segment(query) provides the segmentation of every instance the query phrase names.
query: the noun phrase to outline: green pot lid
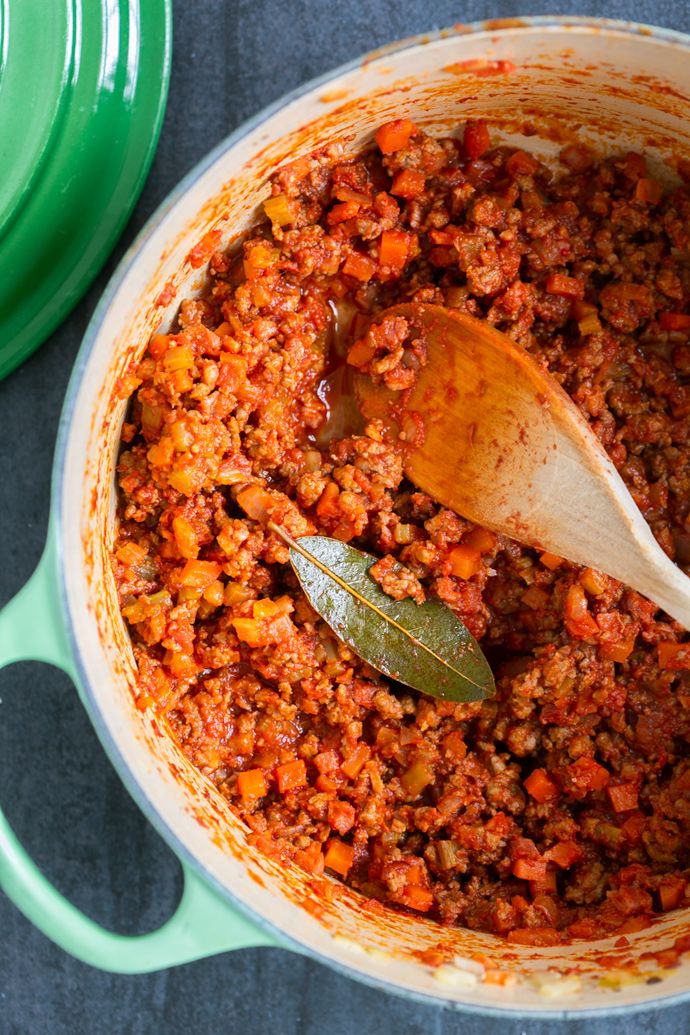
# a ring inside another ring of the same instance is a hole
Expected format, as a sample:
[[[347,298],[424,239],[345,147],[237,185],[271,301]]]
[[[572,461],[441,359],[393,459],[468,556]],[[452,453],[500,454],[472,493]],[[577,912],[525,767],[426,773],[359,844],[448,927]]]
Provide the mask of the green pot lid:
[[[0,378],[10,372],[39,346],[76,303],[100,269],[123,228],[140,193],[154,153],[165,108],[171,56],[171,0],[0,0],[0,317]]]

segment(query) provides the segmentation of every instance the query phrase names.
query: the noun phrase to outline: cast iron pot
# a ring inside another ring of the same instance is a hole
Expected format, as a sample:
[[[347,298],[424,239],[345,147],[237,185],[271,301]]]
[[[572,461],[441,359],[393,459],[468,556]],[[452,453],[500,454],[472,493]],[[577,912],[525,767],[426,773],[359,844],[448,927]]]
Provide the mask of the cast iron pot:
[[[53,471],[51,520],[45,552],[33,577],[0,615],[0,663],[34,658],[60,667],[72,677],[102,744],[133,797],[182,862],[186,887],[176,913],[159,931],[133,938],[105,931],[70,904],[43,878],[0,815],[0,877],[7,894],[42,931],[77,958],[116,972],[144,972],[247,945],[279,946],[309,955],[377,987],[476,1012],[561,1017],[603,1011],[624,1013],[690,996],[690,960],[666,971],[648,959],[637,975],[619,974],[616,961],[664,949],[687,930],[687,910],[663,917],[646,930],[628,935],[629,948],[617,949],[612,940],[541,949],[506,944],[485,933],[443,929],[427,919],[365,909],[363,898],[327,876],[314,878],[296,868],[283,869],[246,845],[246,828],[209,783],[188,764],[151,714],[137,711],[133,690],[135,675],[131,647],[119,613],[108,556],[114,529],[114,467],[125,406],[121,381],[144,350],[151,331],[169,327],[182,297],[203,290],[203,258],[253,224],[269,191],[268,176],[280,164],[337,137],[351,151],[369,142],[379,123],[406,114],[431,132],[457,132],[468,117],[488,117],[494,137],[550,158],[570,139],[588,140],[600,153],[642,148],[663,176],[672,179],[674,158],[690,156],[690,124],[686,119],[690,81],[690,38],[679,33],[621,22],[535,18],[472,26],[396,44],[306,86],[242,126],[193,170],[160,208],[123,259],[91,321],[72,376],[62,414]],[[517,978],[511,986],[485,982],[477,953]],[[438,949],[454,962],[438,965]]]

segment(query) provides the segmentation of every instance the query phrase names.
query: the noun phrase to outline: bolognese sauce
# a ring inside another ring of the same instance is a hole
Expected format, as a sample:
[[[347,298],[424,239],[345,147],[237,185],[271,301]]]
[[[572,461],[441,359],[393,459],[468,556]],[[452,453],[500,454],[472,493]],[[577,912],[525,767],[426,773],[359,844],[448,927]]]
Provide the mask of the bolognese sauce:
[[[139,704],[156,707],[189,760],[216,785],[264,851],[316,874],[331,872],[370,899],[535,946],[638,929],[690,898],[690,644],[684,631],[648,600],[611,578],[475,526],[405,481],[400,450],[379,422],[360,420],[348,389],[355,369],[404,394],[415,373],[404,320],[372,327],[372,317],[397,301],[428,302],[457,309],[498,327],[543,363],[572,398],[612,459],[663,550],[682,567],[690,564],[690,188],[662,186],[640,154],[625,153],[598,162],[584,145],[569,145],[552,169],[524,151],[493,145],[485,122],[470,122],[454,137],[434,138],[405,118],[380,126],[372,149],[352,157],[335,144],[276,171],[262,222],[236,247],[211,254],[205,294],[182,301],[173,332],[155,335],[127,383],[132,396],[119,459],[119,525],[112,566],[137,662]],[[350,542],[378,558],[372,574],[390,596],[444,600],[479,640],[495,672],[497,696],[481,703],[447,703],[410,690],[373,671],[339,640],[302,595],[282,540],[266,526],[270,518],[294,536],[319,533]]]

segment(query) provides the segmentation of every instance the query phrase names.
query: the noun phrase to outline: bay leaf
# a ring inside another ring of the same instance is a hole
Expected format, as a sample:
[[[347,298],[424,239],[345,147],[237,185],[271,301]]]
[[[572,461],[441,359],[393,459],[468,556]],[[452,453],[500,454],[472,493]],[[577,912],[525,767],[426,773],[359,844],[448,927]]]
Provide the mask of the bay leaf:
[[[419,605],[408,598],[398,602],[387,595],[367,572],[377,559],[340,541],[324,536],[304,536],[295,541],[280,527],[271,522],[269,526],[290,546],[290,560],[305,594],[313,607],[341,639],[371,666],[389,677],[431,696],[452,701],[483,700],[496,692],[492,671],[476,640],[454,613],[439,600],[429,599]]]

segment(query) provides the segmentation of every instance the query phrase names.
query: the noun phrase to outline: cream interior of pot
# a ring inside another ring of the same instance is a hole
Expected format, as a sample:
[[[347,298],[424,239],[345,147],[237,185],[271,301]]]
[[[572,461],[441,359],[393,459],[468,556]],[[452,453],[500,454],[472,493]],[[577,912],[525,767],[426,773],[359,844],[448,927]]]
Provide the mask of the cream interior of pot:
[[[593,142],[601,153],[640,148],[672,176],[673,159],[690,155],[690,123],[687,118],[690,77],[689,51],[680,40],[609,27],[513,24],[472,33],[457,32],[381,52],[349,71],[319,85],[252,126],[218,154],[157,221],[136,253],[127,258],[122,278],[106,303],[83,367],[68,437],[60,509],[68,605],[87,683],[86,704],[106,727],[111,749],[157,814],[159,823],[219,885],[307,949],[362,976],[417,993],[462,1003],[521,1011],[624,1007],[690,989],[690,962],[664,972],[649,958],[637,974],[626,971],[627,961],[672,944],[688,923],[678,912],[629,937],[629,948],[614,947],[612,940],[543,950],[511,945],[485,934],[443,928],[425,919],[365,909],[363,899],[327,876],[313,878],[295,867],[285,871],[245,845],[245,829],[208,781],[190,767],[152,715],[136,711],[132,690],[135,676],[127,634],[120,618],[108,558],[114,520],[114,464],[125,403],[118,393],[118,380],[144,351],[151,330],[169,328],[182,297],[203,289],[203,273],[189,265],[188,252],[210,229],[219,228],[228,242],[254,222],[269,190],[267,177],[277,165],[338,137],[349,152],[367,144],[379,123],[404,114],[434,132],[458,133],[467,117],[486,117],[493,125],[492,135],[548,157],[573,138]],[[483,982],[478,965],[462,963],[478,952],[491,959],[495,968],[516,972],[517,982],[504,986]],[[437,967],[440,955],[461,963]],[[512,71],[489,63],[512,62]]]

